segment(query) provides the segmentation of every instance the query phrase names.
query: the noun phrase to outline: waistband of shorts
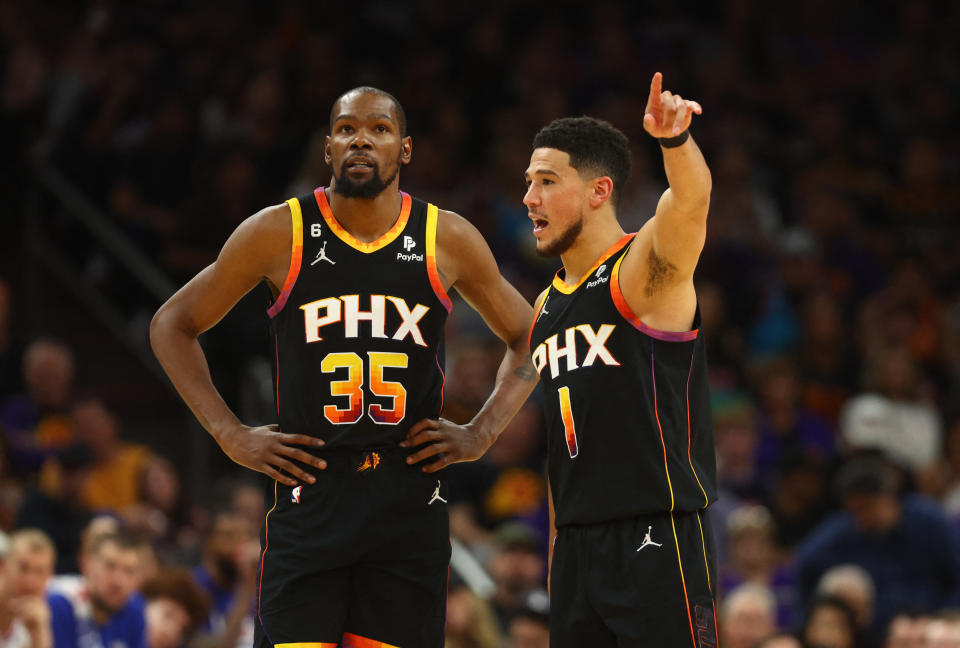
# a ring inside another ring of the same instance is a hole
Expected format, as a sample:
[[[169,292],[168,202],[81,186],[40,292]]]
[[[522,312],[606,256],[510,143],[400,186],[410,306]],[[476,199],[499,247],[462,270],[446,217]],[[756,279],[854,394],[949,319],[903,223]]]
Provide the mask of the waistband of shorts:
[[[323,447],[313,449],[313,454],[327,462],[327,467],[324,472],[332,471],[339,472],[347,471],[352,472],[361,472],[374,471],[384,466],[393,465],[399,465],[408,466],[405,458],[414,451],[394,445],[392,446],[381,446],[362,449],[350,448],[332,448],[328,450]]]

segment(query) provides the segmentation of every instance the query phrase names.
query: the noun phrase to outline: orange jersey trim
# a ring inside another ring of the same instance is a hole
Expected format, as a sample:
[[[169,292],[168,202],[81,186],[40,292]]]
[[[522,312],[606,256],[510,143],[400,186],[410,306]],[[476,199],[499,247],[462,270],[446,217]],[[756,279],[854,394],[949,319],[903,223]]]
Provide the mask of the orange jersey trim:
[[[673,513],[671,509],[670,516],[671,522],[681,579],[685,600],[688,619],[693,647],[697,648],[698,645],[691,612],[689,600],[687,593],[687,587],[685,581],[683,565],[679,547],[679,543],[675,525]]]
[[[700,533],[702,549],[703,551],[705,571],[708,588],[712,593],[713,590],[711,580],[708,560],[706,552],[705,541],[702,523],[700,519],[700,513],[698,510],[697,515],[698,526]]]
[[[327,225],[340,240],[361,252],[369,254],[381,249],[395,240],[403,230],[408,220],[412,204],[412,198],[407,194],[401,191],[401,209],[397,221],[382,235],[374,241],[367,243],[356,238],[341,225],[334,215],[326,197],[324,187],[318,187],[314,192],[315,198],[322,215]]]
[[[704,503],[703,507],[706,508],[709,503],[709,499],[702,485],[697,472],[692,463],[691,450],[691,430],[689,400],[689,386],[694,357],[693,351],[691,353],[690,369],[688,371],[688,377],[686,383],[685,394],[688,446],[688,462],[700,489],[704,497]],[[707,575],[709,587],[709,569]],[[701,530],[701,538],[702,536],[702,528]]]
[[[696,635],[693,625],[682,560],[673,514],[675,502],[674,492],[669,470],[667,452],[661,423],[659,416],[655,369],[655,357],[653,351],[653,345],[651,341],[651,369],[653,388],[653,401],[655,416],[657,423],[661,445],[663,449],[663,458],[666,478],[671,499],[671,503],[669,511],[676,552],[686,606],[686,610],[694,648],[697,646]]]
[[[297,279],[301,268],[302,259],[303,237],[302,212],[298,198],[292,198],[286,201],[291,211],[292,229],[292,240],[290,265],[281,291],[276,300],[269,308],[267,312],[271,318],[281,311],[286,303]]]
[[[439,209],[434,204],[428,204],[427,212],[426,235],[426,241],[427,269],[430,282],[433,289],[436,295],[448,312],[452,310],[452,302],[448,295],[440,277],[437,263],[436,252],[436,243],[438,216]]]
[[[685,342],[695,339],[698,335],[699,329],[679,332],[665,331],[651,327],[643,323],[630,307],[622,293],[619,281],[619,271],[621,263],[626,255],[625,255],[616,262],[612,271],[610,283],[611,296],[620,315],[629,322],[637,329],[649,336],[662,341],[673,342]]]
[[[625,235],[603,253],[600,257],[587,272],[585,272],[575,285],[568,284],[560,278],[560,271],[558,271],[553,280],[553,286],[559,291],[564,294],[570,294],[577,290],[596,270],[603,263],[622,248],[635,236],[635,233]]]
[[[341,644],[341,648],[400,648],[397,646],[358,635],[350,633],[344,633]]]
[[[272,508],[265,514],[264,535],[264,548],[261,555],[260,568],[260,572],[258,581],[257,604],[257,613],[261,626],[263,625],[260,613],[262,597],[262,584],[265,559],[269,544],[269,516],[274,511],[277,506],[278,501],[277,494],[277,488],[278,482],[274,479],[274,503]]]

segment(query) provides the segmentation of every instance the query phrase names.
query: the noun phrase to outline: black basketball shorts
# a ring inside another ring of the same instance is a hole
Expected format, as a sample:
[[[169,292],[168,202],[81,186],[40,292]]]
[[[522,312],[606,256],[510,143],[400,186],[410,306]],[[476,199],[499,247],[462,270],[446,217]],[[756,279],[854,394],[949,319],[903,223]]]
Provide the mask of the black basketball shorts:
[[[262,558],[256,616],[256,647],[307,646],[318,648],[442,648],[450,548],[446,485],[437,477],[405,464],[408,452],[399,448],[374,452],[331,451],[322,453],[329,465],[325,471],[316,470],[317,482],[292,488],[275,483],[261,538]]]
[[[600,524],[559,528],[554,549],[551,577],[550,648],[616,647],[625,648],[717,648],[717,633],[714,591],[716,585],[716,558],[712,530],[705,512],[658,514]]]

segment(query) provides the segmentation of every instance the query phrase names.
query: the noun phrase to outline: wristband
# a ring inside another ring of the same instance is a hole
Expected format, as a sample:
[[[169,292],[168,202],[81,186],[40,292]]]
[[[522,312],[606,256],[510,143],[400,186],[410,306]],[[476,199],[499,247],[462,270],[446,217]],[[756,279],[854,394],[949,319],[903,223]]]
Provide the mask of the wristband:
[[[675,148],[680,146],[686,142],[690,135],[689,128],[677,136],[669,138],[659,138],[660,145],[664,148]]]

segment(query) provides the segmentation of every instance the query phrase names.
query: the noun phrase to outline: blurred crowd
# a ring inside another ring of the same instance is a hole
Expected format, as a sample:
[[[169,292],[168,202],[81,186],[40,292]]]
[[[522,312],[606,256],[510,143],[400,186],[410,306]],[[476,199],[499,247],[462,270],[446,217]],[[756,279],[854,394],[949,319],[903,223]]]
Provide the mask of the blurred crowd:
[[[608,119],[629,134],[635,162],[620,212],[626,230],[642,226],[666,185],[657,146],[642,130],[641,120],[652,72],[663,71],[666,87],[705,106],[691,128],[713,171],[713,191],[707,244],[695,279],[709,355],[721,499],[710,510],[717,538],[720,634],[724,648],[960,647],[960,188],[960,65],[960,4],[946,1],[773,3],[729,0],[690,7],[612,1],[544,6],[495,0],[467,9],[446,2],[264,3],[245,11],[228,2],[10,2],[0,4],[0,104],[5,176],[0,182],[14,209],[24,202],[33,158],[59,167],[176,284],[210,263],[229,232],[247,215],[328,181],[321,149],[331,102],[349,87],[369,83],[396,94],[406,109],[415,155],[401,175],[403,189],[466,216],[484,233],[508,278],[532,301],[559,264],[535,257],[521,181],[535,131],[555,117],[585,113]],[[184,492],[178,468],[148,445],[130,444],[109,394],[75,382],[70,344],[19,329],[15,301],[24,289],[13,272],[0,283],[0,528],[8,534],[0,579],[0,635],[73,629],[145,627],[150,646],[231,645],[248,640],[257,538],[264,510],[258,485],[221,470],[202,492]],[[545,647],[547,526],[543,428],[538,406],[531,400],[481,462],[450,468],[452,531],[495,581],[489,598],[454,576],[448,603],[448,647]],[[448,323],[446,417],[468,421],[490,391],[503,347],[462,303]],[[264,292],[241,324],[210,333],[207,350],[218,383],[237,410],[270,416],[269,389],[244,389],[243,371],[267,346]],[[68,246],[90,282],[120,299],[131,314],[157,307],[65,220],[53,218],[50,235]]]

